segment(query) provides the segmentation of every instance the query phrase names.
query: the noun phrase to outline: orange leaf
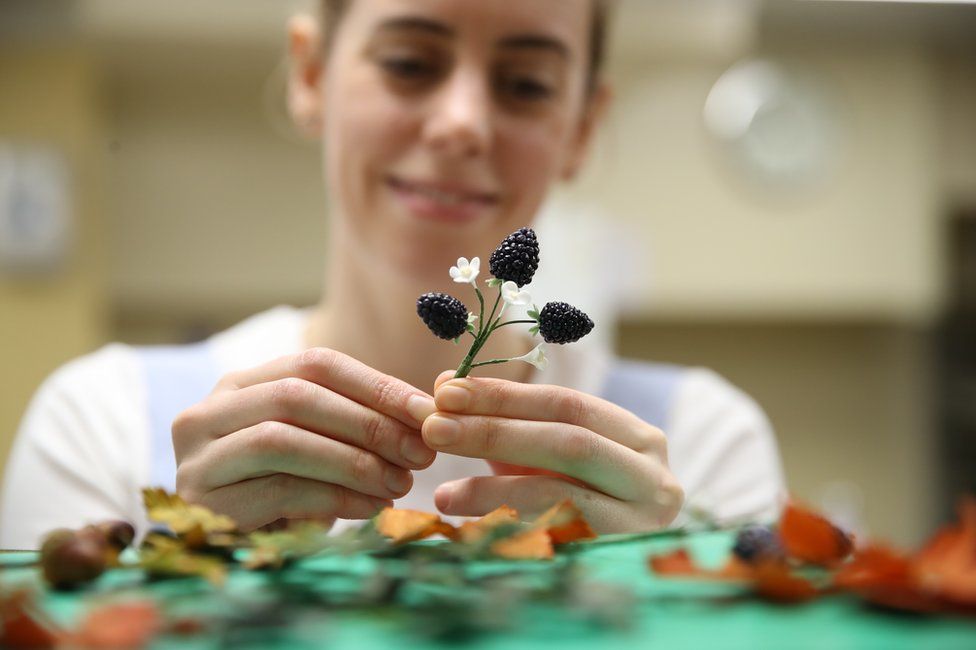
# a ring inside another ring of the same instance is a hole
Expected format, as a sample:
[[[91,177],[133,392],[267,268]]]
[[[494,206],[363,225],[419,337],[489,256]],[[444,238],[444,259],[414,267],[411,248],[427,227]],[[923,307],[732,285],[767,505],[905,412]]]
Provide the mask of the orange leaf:
[[[700,576],[704,573],[692,560],[690,555],[687,550],[682,547],[671,552],[652,556],[649,559],[650,566],[654,572],[660,575],[673,576]]]
[[[851,538],[825,518],[810,510],[791,502],[787,504],[779,525],[779,534],[785,548],[790,557],[813,564],[828,566],[834,565],[848,556],[853,546]]]
[[[77,630],[69,639],[70,645],[95,648],[138,648],[146,646],[162,628],[160,615],[156,606],[150,601],[108,605],[94,610],[87,615]]]
[[[534,527],[545,528],[554,544],[562,544],[584,539],[591,539],[597,537],[580,511],[571,500],[567,499],[552,507],[535,520]]]
[[[913,563],[916,579],[921,587],[927,592],[933,593],[953,603],[969,607],[976,607],[976,498],[970,496],[961,501],[959,507],[959,524],[945,527],[933,537],[913,559]]]
[[[9,648],[53,648],[58,644],[59,638],[57,629],[43,621],[41,616],[31,611],[29,594],[25,591],[18,591],[0,599],[0,647]]]
[[[649,557],[649,566],[659,575],[688,577],[721,580],[732,580],[751,581],[754,577],[753,568],[733,556],[721,569],[711,570],[702,568],[695,563],[686,549],[680,548],[670,553]]]
[[[551,539],[547,531],[542,528],[533,528],[507,538],[502,539],[492,544],[490,549],[493,554],[500,557],[510,559],[550,559],[554,556],[554,552]]]
[[[812,599],[818,595],[818,591],[809,581],[791,574],[787,565],[776,562],[764,562],[753,569],[754,589],[758,595],[768,600],[783,603],[796,603]]]
[[[383,535],[390,538],[393,543],[401,544],[422,539],[438,533],[450,536],[454,533],[454,528],[441,520],[439,515],[412,510],[388,508],[384,508],[377,517],[376,529]]]
[[[503,505],[477,520],[463,523],[457,530],[457,538],[461,541],[467,543],[475,542],[481,539],[497,526],[508,524],[515,524],[519,522],[518,512],[507,505]]]
[[[850,562],[842,566],[834,577],[834,583],[837,587],[858,591],[868,591],[876,589],[902,588],[912,583],[912,565],[910,559],[894,550],[880,545],[872,545],[856,551]]]

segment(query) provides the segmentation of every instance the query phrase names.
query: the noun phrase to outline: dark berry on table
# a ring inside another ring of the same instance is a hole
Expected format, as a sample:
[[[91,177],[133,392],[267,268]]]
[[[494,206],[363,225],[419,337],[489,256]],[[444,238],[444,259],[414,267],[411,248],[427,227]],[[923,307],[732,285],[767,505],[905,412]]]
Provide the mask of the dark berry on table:
[[[575,342],[590,332],[594,326],[593,321],[583,312],[577,308],[563,302],[550,302],[544,306],[538,317],[539,331],[543,338],[548,343],[561,344]]]
[[[447,340],[456,339],[467,331],[468,318],[468,310],[461,301],[449,295],[441,293],[428,293],[419,297],[417,301],[417,313],[430,330],[438,337]]]
[[[785,558],[785,553],[779,538],[777,534],[767,526],[757,525],[750,525],[741,529],[738,534],[732,550],[735,556],[747,563],[753,563],[763,560],[779,560]]]
[[[494,277],[504,281],[513,281],[520,287],[530,283],[539,265],[539,247],[536,234],[531,228],[522,228],[507,236],[490,256],[489,262],[490,272]]]

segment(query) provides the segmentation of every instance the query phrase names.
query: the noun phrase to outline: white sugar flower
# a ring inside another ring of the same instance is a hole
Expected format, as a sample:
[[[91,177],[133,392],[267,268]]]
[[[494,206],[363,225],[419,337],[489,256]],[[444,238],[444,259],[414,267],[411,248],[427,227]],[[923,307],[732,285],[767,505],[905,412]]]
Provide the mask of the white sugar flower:
[[[501,291],[502,297],[506,304],[521,306],[527,305],[531,303],[531,297],[528,291],[519,289],[518,285],[512,281],[506,281],[502,286]]]
[[[544,370],[548,364],[548,360],[545,354],[545,343],[540,343],[532,350],[526,354],[512,359],[514,361],[523,361],[532,365],[540,370]]]
[[[467,258],[462,257],[457,260],[457,265],[451,267],[449,272],[452,279],[458,283],[468,283],[475,284],[478,275],[480,271],[480,261],[479,257],[475,257],[469,262]]]

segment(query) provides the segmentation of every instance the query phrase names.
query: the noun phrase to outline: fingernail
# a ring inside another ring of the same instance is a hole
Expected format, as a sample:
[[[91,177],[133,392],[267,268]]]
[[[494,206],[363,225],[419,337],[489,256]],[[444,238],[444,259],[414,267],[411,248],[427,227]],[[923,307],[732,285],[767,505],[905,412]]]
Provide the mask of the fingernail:
[[[429,398],[419,395],[411,395],[408,399],[405,406],[406,410],[416,421],[418,425],[422,425],[426,418],[433,414],[437,410],[433,400]]]
[[[427,442],[436,446],[444,446],[449,445],[456,441],[459,435],[460,427],[460,423],[453,419],[437,414],[427,419],[424,425],[424,437]]]
[[[423,466],[427,465],[436,453],[424,444],[423,440],[416,436],[410,435],[404,437],[401,443],[401,453],[406,460],[414,465]]]
[[[468,406],[471,395],[469,390],[455,384],[450,385],[446,385],[438,389],[435,394],[435,401],[438,408],[443,410],[454,411],[464,411]]]
[[[388,489],[395,494],[400,495],[407,493],[412,486],[412,477],[409,472],[398,470],[387,470],[385,477],[385,483]]]

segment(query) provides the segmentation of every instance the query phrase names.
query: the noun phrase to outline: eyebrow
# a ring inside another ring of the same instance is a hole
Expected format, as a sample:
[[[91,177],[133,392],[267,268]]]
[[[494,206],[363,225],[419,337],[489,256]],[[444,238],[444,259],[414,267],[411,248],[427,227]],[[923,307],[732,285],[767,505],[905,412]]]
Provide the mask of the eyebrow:
[[[378,25],[378,31],[417,31],[448,38],[456,37],[456,31],[450,27],[437,21],[425,18],[412,16],[389,18]],[[543,35],[529,34],[507,36],[498,42],[499,46],[505,49],[534,49],[551,51],[565,59],[570,59],[570,51],[567,45],[559,39]]]

